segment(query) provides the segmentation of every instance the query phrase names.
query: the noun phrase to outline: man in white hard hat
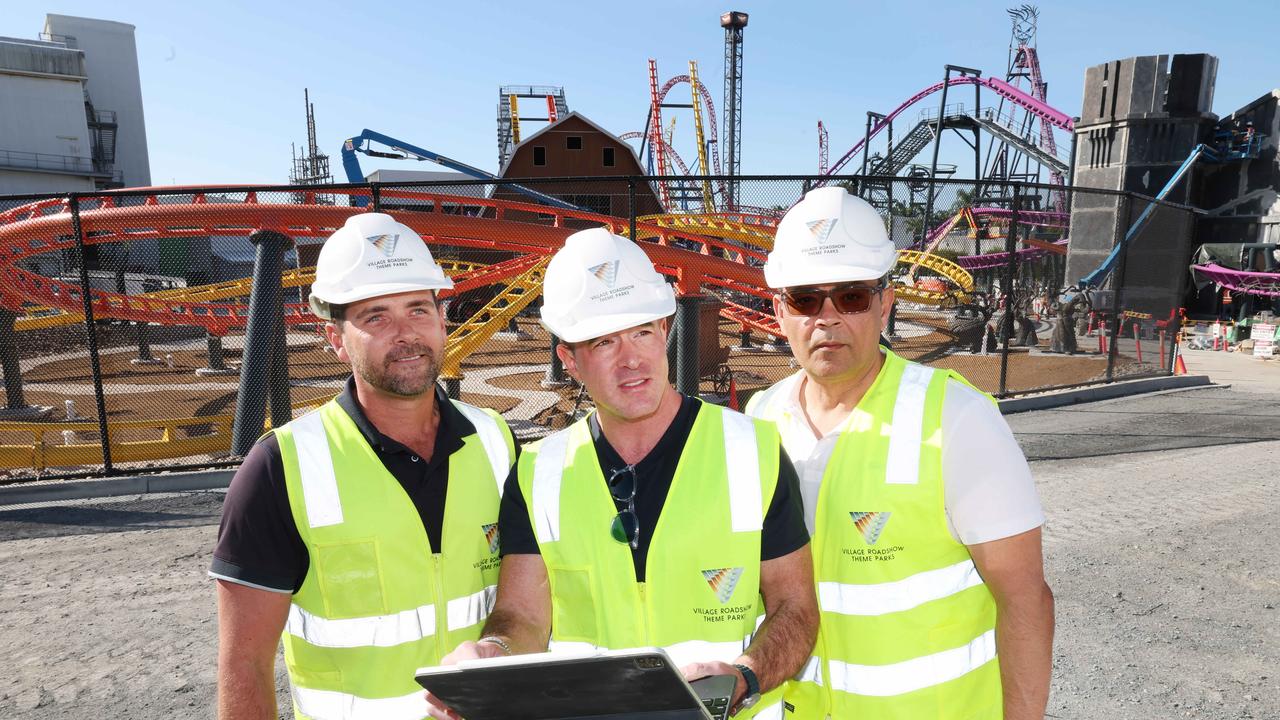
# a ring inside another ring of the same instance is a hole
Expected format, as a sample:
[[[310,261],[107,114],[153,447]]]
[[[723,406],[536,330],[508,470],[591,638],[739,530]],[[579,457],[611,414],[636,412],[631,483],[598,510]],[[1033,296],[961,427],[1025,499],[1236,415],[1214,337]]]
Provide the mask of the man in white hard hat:
[[[336,399],[264,436],[248,454],[229,486],[210,573],[216,579],[219,614],[219,719],[277,717],[273,667],[278,643],[283,639],[296,717],[319,720],[360,717],[420,719],[428,713],[413,670],[433,663],[464,640],[475,640],[492,604],[498,574],[497,525],[501,487],[516,455],[511,432],[496,413],[447,399],[436,383],[444,346],[445,327],[436,294],[453,286],[415,231],[383,214],[363,213],[351,217],[323,244],[309,301],[339,359],[351,365],[352,375]]]
[[[837,187],[813,190],[782,218],[764,272],[767,284],[777,291],[773,309],[802,370],[750,399],[748,414],[776,422],[798,472],[811,533],[822,624],[813,660],[786,694],[798,717],[909,719],[1042,718],[1049,690],[1054,602],[1043,575],[1040,529],[1043,517],[1028,465],[993,401],[953,372],[911,363],[877,344],[895,297],[888,277],[897,257],[881,218],[870,205]]]
[[[546,651],[664,647],[690,680],[710,675],[735,675],[738,685],[732,701],[742,717],[782,718],[780,685],[799,670],[811,653],[817,619],[808,541],[792,469],[772,425],[677,393],[667,381],[666,335],[675,306],[674,292],[639,246],[602,228],[572,234],[547,267],[541,322],[562,342],[555,348],[567,371],[585,385],[597,408],[589,417],[526,448],[504,494],[501,519],[503,561],[497,602],[479,643],[466,643],[447,660]],[[453,717],[439,708],[436,717]]]

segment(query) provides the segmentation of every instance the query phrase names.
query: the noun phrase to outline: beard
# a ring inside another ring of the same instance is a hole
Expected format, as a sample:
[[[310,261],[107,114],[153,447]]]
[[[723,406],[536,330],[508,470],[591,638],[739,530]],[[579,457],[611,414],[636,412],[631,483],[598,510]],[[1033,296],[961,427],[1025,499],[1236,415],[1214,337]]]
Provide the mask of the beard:
[[[356,372],[370,385],[384,392],[406,398],[419,397],[433,388],[438,378],[440,370],[440,362],[431,348],[422,344],[416,344],[392,352],[380,362],[373,362],[363,357],[360,362],[354,363]],[[424,361],[418,366],[398,367],[395,361],[419,354]]]

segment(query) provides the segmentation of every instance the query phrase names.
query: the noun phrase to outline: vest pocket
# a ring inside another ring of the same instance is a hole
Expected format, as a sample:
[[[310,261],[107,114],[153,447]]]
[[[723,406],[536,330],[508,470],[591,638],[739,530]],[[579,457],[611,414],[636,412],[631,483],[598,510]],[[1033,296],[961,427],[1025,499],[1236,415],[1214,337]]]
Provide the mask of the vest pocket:
[[[552,598],[552,637],[558,640],[585,641],[596,645],[601,636],[597,629],[597,612],[591,570],[584,568],[549,567],[548,571]]]
[[[314,562],[326,608],[326,618],[337,619],[386,614],[387,610],[380,569],[379,556],[376,540],[370,540],[315,546]]]

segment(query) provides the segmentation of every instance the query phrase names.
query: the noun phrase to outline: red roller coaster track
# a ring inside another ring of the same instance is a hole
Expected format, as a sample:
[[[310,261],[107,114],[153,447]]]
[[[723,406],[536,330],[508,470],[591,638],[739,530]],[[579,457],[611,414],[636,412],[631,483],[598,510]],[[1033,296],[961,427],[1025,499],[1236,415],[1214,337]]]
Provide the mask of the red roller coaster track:
[[[272,229],[293,238],[325,238],[360,208],[313,204],[260,203],[256,192],[236,193],[242,200],[166,188],[136,204],[121,206],[112,195],[86,202],[78,215],[86,245],[146,239],[249,235],[260,229]],[[384,189],[382,198],[411,199],[436,208],[462,205],[487,207],[490,218],[418,211],[390,211],[401,221],[415,229],[429,244],[519,252],[516,258],[457,276],[457,292],[518,276],[540,257],[555,252],[573,230],[565,226],[566,219],[599,223],[621,233],[630,225],[626,219],[518,202]],[[43,276],[17,266],[24,258],[76,247],[71,213],[62,199],[35,202],[0,214],[0,305],[19,311],[32,303],[76,313],[84,311],[80,285]],[[641,221],[636,229],[657,269],[674,278],[680,294],[696,293],[702,284],[768,298],[758,266],[766,259],[763,250]],[[236,303],[209,303],[149,298],[93,289],[89,291],[95,317],[173,325],[199,326],[218,336],[247,324],[248,306]],[[285,322],[292,325],[318,322],[303,304],[287,305]],[[512,213],[550,217],[546,225],[512,219]],[[360,188],[326,190],[331,195],[356,195],[368,192]]]

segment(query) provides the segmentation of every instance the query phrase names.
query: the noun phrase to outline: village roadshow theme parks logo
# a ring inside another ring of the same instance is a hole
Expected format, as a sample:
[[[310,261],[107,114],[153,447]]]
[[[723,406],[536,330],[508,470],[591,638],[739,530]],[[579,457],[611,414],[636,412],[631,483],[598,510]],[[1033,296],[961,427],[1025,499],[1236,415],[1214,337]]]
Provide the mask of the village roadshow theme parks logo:
[[[498,568],[501,560],[498,555],[498,551],[500,546],[500,537],[497,523],[481,525],[481,529],[487,543],[489,549],[490,557],[477,561],[473,563],[473,569],[482,571],[486,571]]]
[[[726,605],[732,597],[744,569],[740,567],[701,570],[703,577],[722,607],[704,607],[694,608],[694,613],[702,617],[703,621],[710,622],[741,621],[751,609],[751,605],[740,605],[730,606]]]
[[[844,248],[842,244],[827,244],[831,233],[839,222],[838,218],[828,218],[823,220],[809,221],[805,223],[809,230],[816,240],[816,246],[803,248],[801,252],[809,256],[833,255],[838,253]]]
[[[850,512],[851,520],[867,547],[863,548],[843,548],[841,552],[855,562],[862,562],[875,560],[886,561],[893,560],[898,552],[903,550],[905,546],[897,545],[886,547],[875,547],[892,513],[888,511],[876,512]]]
[[[365,238],[372,246],[380,251],[385,256],[389,257],[393,254],[398,242],[398,234],[381,234]]]
[[[631,284],[620,287],[616,287],[618,272],[620,260],[613,260],[589,267],[588,271],[598,279],[608,290],[604,292],[591,295],[590,299],[594,301],[607,301],[628,296],[635,285]]]
[[[499,547],[499,540],[498,523],[482,525],[483,531],[488,542],[490,554],[497,554]]]

